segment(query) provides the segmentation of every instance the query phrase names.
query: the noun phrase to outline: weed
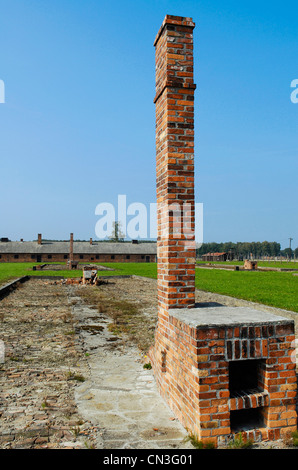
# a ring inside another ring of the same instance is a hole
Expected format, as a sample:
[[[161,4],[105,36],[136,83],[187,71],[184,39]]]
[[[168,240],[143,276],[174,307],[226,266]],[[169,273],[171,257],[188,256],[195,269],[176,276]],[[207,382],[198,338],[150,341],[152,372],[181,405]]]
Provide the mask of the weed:
[[[295,447],[298,446],[298,431],[296,431],[292,433],[293,444]]]
[[[85,441],[84,444],[87,449],[95,449],[95,445],[92,443],[87,442],[89,441]]]
[[[197,449],[212,449],[214,448],[214,444],[212,442],[208,442],[204,443],[203,442],[198,440],[196,436],[192,433],[191,433],[186,437],[185,441],[190,441],[194,448],[195,447]]]
[[[73,428],[72,431],[74,434],[76,438],[79,434],[80,432],[80,428],[81,427],[77,426]]]
[[[239,433],[235,435],[234,439],[229,442],[229,447],[234,449],[238,448],[239,449],[249,448],[252,447],[253,443],[253,440],[249,439],[244,441],[241,433]]]
[[[41,405],[41,406],[43,409],[48,407],[48,403],[46,398],[44,398],[44,400],[42,404]]]
[[[204,445],[204,449],[214,449],[215,447],[214,443],[212,442],[206,442]]]
[[[73,372],[69,371],[67,375],[67,380],[75,380],[79,382],[84,382],[85,380],[84,376],[80,374],[77,374]]]
[[[121,332],[121,328],[114,323],[108,325],[108,330],[115,335],[119,335],[120,337],[122,330]]]
[[[152,366],[150,362],[149,363],[145,363],[143,366],[144,369],[152,369]]]

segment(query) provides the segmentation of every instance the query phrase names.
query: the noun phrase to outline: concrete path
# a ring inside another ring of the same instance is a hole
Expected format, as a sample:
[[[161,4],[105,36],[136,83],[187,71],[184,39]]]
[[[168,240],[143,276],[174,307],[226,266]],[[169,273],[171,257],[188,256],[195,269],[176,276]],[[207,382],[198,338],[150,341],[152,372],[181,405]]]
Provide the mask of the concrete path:
[[[82,348],[82,355],[85,359],[84,364],[80,364],[84,371],[85,381],[76,387],[76,401],[79,413],[87,420],[102,430],[98,439],[97,448],[108,449],[193,449],[191,443],[186,440],[187,432],[180,424],[159,394],[155,382],[152,371],[143,368],[143,362],[139,350],[132,346],[122,337],[117,337],[108,329],[108,325],[112,323],[112,319],[83,303],[80,297],[76,297],[74,286],[68,286],[68,293],[74,319],[78,341],[78,347]]]

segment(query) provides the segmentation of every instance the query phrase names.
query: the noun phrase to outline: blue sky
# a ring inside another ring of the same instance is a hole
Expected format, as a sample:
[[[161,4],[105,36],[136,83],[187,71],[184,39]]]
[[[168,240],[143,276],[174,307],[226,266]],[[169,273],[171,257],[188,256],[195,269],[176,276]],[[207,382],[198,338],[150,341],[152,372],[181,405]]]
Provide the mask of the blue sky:
[[[140,202],[148,206],[155,201],[155,111],[153,101],[155,90],[154,38],[166,14],[191,16],[195,22],[194,39],[196,96],[195,101],[195,137],[196,201],[204,204],[204,241],[276,241],[286,248],[293,237],[292,247],[298,246],[297,188],[298,106],[290,101],[292,79],[298,79],[297,54],[298,43],[297,20],[298,7],[296,1],[202,1],[130,0],[125,1],[83,0],[0,0],[0,78],[5,84],[5,103],[0,105],[0,168],[1,184],[0,215],[0,236],[7,236],[14,240],[35,238],[39,232],[46,238],[66,239],[71,231],[80,239],[95,238],[96,206],[103,201],[117,205],[118,195],[127,195],[127,203]]]

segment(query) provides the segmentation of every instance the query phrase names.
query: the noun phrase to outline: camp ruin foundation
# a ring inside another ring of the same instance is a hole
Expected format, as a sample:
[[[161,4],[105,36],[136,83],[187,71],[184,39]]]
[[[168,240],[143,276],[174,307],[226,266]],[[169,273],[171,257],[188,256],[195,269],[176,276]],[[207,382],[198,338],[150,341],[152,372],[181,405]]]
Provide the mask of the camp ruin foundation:
[[[285,318],[244,307],[209,306],[195,302],[194,175],[194,95],[196,86],[193,81],[193,30],[195,25],[191,18],[171,16],[167,15],[155,39],[156,59],[156,160],[158,219],[157,255],[158,259],[158,322],[155,334],[155,342],[149,354],[157,384],[161,394],[186,429],[204,443],[211,442],[216,446],[227,443],[236,433],[242,432],[244,439],[250,438],[257,442],[265,439],[276,440],[297,429],[296,400],[296,371],[294,341],[294,322]]]

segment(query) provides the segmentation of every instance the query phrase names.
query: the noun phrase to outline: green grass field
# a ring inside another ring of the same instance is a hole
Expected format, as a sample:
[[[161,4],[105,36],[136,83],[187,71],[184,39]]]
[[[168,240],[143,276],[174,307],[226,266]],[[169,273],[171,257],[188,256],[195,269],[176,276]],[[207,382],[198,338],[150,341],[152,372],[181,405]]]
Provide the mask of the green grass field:
[[[27,270],[32,268],[37,263],[0,263],[0,284],[6,283],[7,282],[12,279],[18,278],[28,274]]]
[[[71,271],[67,270],[63,271],[33,271],[33,266],[44,263],[38,263],[0,263],[0,285],[10,281],[17,278],[28,275],[32,276],[47,275],[52,276],[56,275],[67,277],[78,277],[82,275],[82,271]]]
[[[243,271],[229,271],[213,269],[202,269],[197,269],[196,276],[196,287],[204,291],[209,292],[217,293],[268,305],[275,307],[298,312],[298,276],[285,272],[265,272]],[[50,270],[32,271],[32,267],[37,263],[0,263],[0,285],[12,279],[27,275],[40,276],[82,277],[82,271],[78,270],[48,271]],[[157,267],[156,263],[103,263],[102,265],[113,269],[113,271],[102,271],[98,273],[104,276],[123,275],[136,275],[157,279]]]
[[[293,276],[293,273],[281,272],[234,271],[228,271],[213,269],[202,269],[196,271],[196,287],[207,292],[212,292],[259,303],[275,307],[298,312],[298,276]]]

